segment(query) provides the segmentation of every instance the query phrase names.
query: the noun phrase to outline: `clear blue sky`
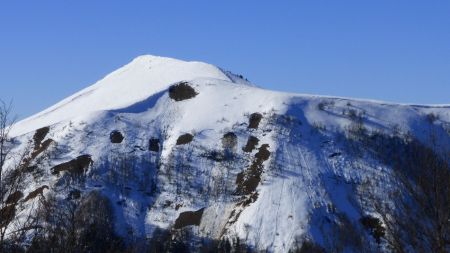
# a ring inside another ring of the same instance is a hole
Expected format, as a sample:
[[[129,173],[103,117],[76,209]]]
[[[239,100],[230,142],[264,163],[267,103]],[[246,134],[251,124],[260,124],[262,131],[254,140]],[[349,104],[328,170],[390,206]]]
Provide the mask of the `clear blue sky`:
[[[450,103],[450,0],[373,0],[245,1],[185,1],[128,1],[98,0],[58,1],[43,0],[37,1],[1,0],[0,7],[0,97],[3,101],[13,99],[17,114],[22,118],[37,112],[90,84],[139,55],[150,54],[208,62],[244,75],[257,85],[271,89],[285,91],[364,98],[410,103]]]

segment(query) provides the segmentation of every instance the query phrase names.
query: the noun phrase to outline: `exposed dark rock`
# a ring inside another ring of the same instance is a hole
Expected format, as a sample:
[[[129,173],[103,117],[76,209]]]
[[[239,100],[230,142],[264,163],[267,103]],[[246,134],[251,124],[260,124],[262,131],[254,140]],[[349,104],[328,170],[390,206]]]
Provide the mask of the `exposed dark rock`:
[[[14,204],[12,205],[8,205],[0,209],[0,228],[2,228],[6,226],[11,222],[15,215],[16,211],[16,205]]]
[[[198,226],[200,225],[201,219],[203,214],[204,208],[201,209],[196,211],[189,211],[180,213],[179,217],[176,220],[174,226],[175,229],[179,229],[184,227],[187,226],[193,225]]]
[[[43,152],[48,149],[48,147],[54,142],[52,139],[48,139],[45,141],[40,145],[36,148],[35,146],[34,150],[31,153],[29,157],[25,157],[22,161],[22,162],[20,166],[24,172],[31,172],[38,168],[36,167],[38,166],[30,166],[31,161],[41,154]]]
[[[84,172],[93,162],[90,155],[82,155],[78,157],[77,158],[65,163],[60,164],[52,168],[52,174],[56,175],[63,171],[67,171],[73,174],[77,174],[80,175],[84,173]]]
[[[45,138],[49,131],[49,127],[44,127],[37,130],[36,131],[33,137],[34,145],[33,151],[32,151],[30,156],[23,159],[22,167],[24,168],[29,166],[30,162],[43,152],[54,142],[52,139],[48,139],[43,142],[42,142]]]
[[[237,136],[233,132],[229,132],[225,134],[224,135],[222,138],[222,145],[224,149],[228,149],[230,150],[235,148],[237,144]]]
[[[17,191],[13,193],[8,196],[8,198],[7,198],[5,203],[8,204],[14,204],[18,202],[23,196],[23,193],[21,191]]]
[[[188,99],[195,97],[198,93],[190,86],[188,82],[181,82],[179,83],[174,85],[169,88],[169,97],[174,100],[176,101],[180,101]]]
[[[123,141],[124,137],[121,132],[120,132],[116,130],[115,130],[110,133],[110,139],[111,143],[121,143]]]
[[[247,170],[243,171],[237,175],[236,182],[237,185],[236,194],[241,195],[247,195],[253,193],[256,189],[261,179],[261,175],[263,171],[263,162],[269,159],[270,155],[270,151],[268,150],[269,146],[268,144],[263,144],[255,155],[255,159],[251,165]]]
[[[254,113],[250,115],[248,128],[257,129],[262,118],[262,115],[259,113]]]
[[[34,145],[34,149],[40,148],[39,147],[41,143],[44,139],[48,133],[49,131],[49,127],[44,127],[37,130],[36,131],[33,137]]]
[[[261,175],[263,171],[263,162],[267,160],[270,156],[270,152],[268,151],[269,145],[264,143],[259,149],[258,153],[255,154],[255,158],[253,162],[250,167],[246,170],[241,172],[237,175],[236,181],[237,187],[235,194],[240,195],[246,195],[240,202],[236,204],[236,208],[232,211],[228,219],[227,224],[228,225],[235,223],[238,219],[243,210],[242,207],[246,207],[253,203],[257,200],[259,195],[256,189],[259,184],[261,179]]]
[[[24,202],[26,202],[37,197],[39,195],[43,196],[43,193],[44,189],[48,189],[50,188],[46,185],[44,185],[40,187],[29,193],[25,199],[24,198]]]
[[[176,145],[183,145],[191,142],[192,141],[194,136],[188,133],[186,134],[184,134],[180,136],[179,137],[177,140]]]
[[[258,138],[253,136],[249,136],[246,146],[243,149],[244,152],[248,152],[249,153],[253,151],[258,144],[259,143],[259,139]]]
[[[256,160],[259,164],[263,164],[261,163],[265,161],[270,157],[270,151],[268,151],[269,144],[263,144],[259,149],[259,151],[255,154]]]
[[[36,146],[31,154],[30,160],[34,159],[35,158],[40,154],[46,150],[54,141],[51,139],[47,139],[37,147]]]
[[[160,143],[159,139],[155,138],[151,138],[149,141],[149,151],[159,152],[160,148]]]
[[[360,221],[366,229],[370,230],[370,231],[372,235],[379,244],[381,242],[381,238],[384,237],[385,233],[385,229],[382,225],[381,221],[378,218],[370,216],[365,216],[361,218]]]

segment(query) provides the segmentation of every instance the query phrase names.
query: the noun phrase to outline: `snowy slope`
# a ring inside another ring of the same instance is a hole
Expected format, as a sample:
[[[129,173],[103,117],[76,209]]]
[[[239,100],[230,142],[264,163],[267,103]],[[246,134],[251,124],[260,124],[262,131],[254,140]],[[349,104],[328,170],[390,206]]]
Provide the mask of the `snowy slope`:
[[[15,128],[13,135],[17,135],[26,133],[40,127],[51,125],[60,121],[89,113],[95,111],[109,110],[122,108],[147,98],[152,95],[166,88],[170,85],[176,82],[185,80],[186,81],[197,78],[214,78],[220,80],[224,80],[231,81],[230,77],[220,69],[209,64],[198,62],[187,62],[170,58],[160,57],[148,55],[144,55],[136,58],[130,63],[108,75],[98,82],[63,100],[51,107],[41,112],[18,123]],[[236,82],[246,83],[238,78],[232,78]]]
[[[256,249],[266,249],[272,252],[287,252],[299,243],[308,240],[329,249],[328,229],[335,229],[325,221],[340,223],[343,215],[355,225],[364,213],[373,212],[358,199],[359,185],[374,177],[381,182],[376,189],[388,189],[396,180],[389,166],[369,154],[352,154],[347,149],[349,129],[361,121],[366,132],[382,132],[388,135],[411,134],[424,143],[430,144],[430,131],[440,136],[435,141],[444,150],[450,147],[450,106],[419,106],[275,92],[258,88],[209,64],[149,56],[142,56],[96,83],[50,108],[17,124],[12,135],[17,136],[13,153],[20,154],[40,127],[50,126],[44,140],[53,140],[52,144],[29,164],[41,169],[43,174],[38,177],[29,176],[23,190],[24,196],[43,185],[49,185],[48,193],[53,192],[63,200],[74,188],[85,192],[99,190],[114,202],[117,232],[123,236],[131,232],[136,238],[150,237],[158,229],[172,230],[181,213],[203,210],[200,225],[187,227],[198,237],[218,239],[239,237]],[[82,183],[70,180],[70,173],[54,174],[51,169],[81,155],[90,155],[93,163],[84,174],[85,179]],[[194,97],[180,101],[170,98],[169,87],[184,80],[197,92]],[[117,130],[125,138],[119,143],[111,143],[110,134]],[[233,133],[236,139],[229,148],[223,142],[227,133]],[[191,133],[193,140],[185,144],[177,145],[180,136]],[[245,150],[251,136],[259,139],[253,149]],[[159,150],[149,150],[150,139],[158,139]],[[131,170],[126,177],[120,171],[124,161]],[[252,128],[252,118],[258,113],[262,120]],[[248,192],[239,187],[246,184],[254,186],[254,190]],[[431,122],[429,115],[437,116]],[[8,163],[11,167],[14,162],[11,158]],[[239,181],[241,173],[247,176]],[[29,203],[24,202],[25,211]]]

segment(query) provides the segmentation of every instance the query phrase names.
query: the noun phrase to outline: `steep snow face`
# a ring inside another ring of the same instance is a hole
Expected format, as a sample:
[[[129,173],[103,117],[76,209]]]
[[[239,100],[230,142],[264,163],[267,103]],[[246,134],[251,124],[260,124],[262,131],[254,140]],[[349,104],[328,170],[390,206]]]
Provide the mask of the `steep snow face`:
[[[198,78],[211,78],[221,80],[231,81],[243,84],[249,83],[230,73],[227,73],[212,65],[200,62],[188,62],[175,59],[148,55],[144,55],[136,58],[130,63],[108,75],[104,78],[93,85],[63,100],[51,107],[35,115],[17,123],[12,135],[20,135],[38,128],[56,123],[65,119],[69,119],[95,111],[109,110],[122,108],[145,99],[152,95],[166,88],[176,82],[183,81],[187,81]]]
[[[90,87],[39,114],[19,123],[14,134],[27,133],[17,136],[12,154],[21,154],[31,142],[36,144],[36,129],[49,125],[48,132],[31,153],[22,191],[24,196],[46,185],[45,194],[53,193],[59,200],[65,200],[75,190],[81,191],[81,198],[91,191],[98,191],[109,198],[113,206],[116,231],[123,236],[132,235],[137,238],[149,238],[160,228],[175,234],[182,229],[190,231],[198,238],[241,240],[256,249],[272,252],[286,252],[305,241],[311,241],[331,251],[336,243],[330,234],[355,230],[373,247],[383,249],[360,224],[360,218],[369,213],[377,217],[378,213],[369,206],[361,193],[369,187],[367,181],[375,184],[370,190],[384,199],[396,180],[393,170],[370,152],[368,146],[357,146],[358,138],[368,133],[383,133],[387,136],[412,136],[427,144],[433,142],[444,151],[450,148],[450,106],[411,106],[345,99],[274,92],[247,85],[245,80],[203,63],[188,63],[171,59],[146,56],[139,58]],[[187,84],[194,91],[188,99],[172,100],[169,86],[184,80],[190,80]],[[54,170],[87,154],[93,162],[81,173]],[[21,201],[19,216],[31,210],[33,202]],[[179,221],[183,213],[202,214],[194,221]],[[350,242],[343,251],[348,252],[362,252]],[[9,159],[6,166],[13,168],[14,159]],[[429,133],[435,134],[432,141]]]

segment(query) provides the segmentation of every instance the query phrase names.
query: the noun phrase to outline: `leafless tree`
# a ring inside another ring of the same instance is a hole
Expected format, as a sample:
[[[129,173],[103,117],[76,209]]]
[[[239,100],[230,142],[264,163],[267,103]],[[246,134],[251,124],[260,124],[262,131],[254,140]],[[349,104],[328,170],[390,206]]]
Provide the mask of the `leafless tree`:
[[[8,140],[9,142],[9,134],[12,128],[14,121],[15,121],[11,114],[12,112],[12,103],[6,103],[0,99],[0,194],[2,194],[4,185],[2,184],[4,166],[6,159],[9,153]],[[0,201],[4,200],[4,195],[0,195]]]
[[[34,228],[37,224],[33,211],[38,204],[39,206],[39,201],[21,201],[24,196],[22,192],[24,187],[24,183],[27,175],[26,170],[30,160],[31,143],[26,144],[25,148],[20,152],[11,152],[13,144],[11,138],[10,133],[16,119],[12,115],[12,103],[6,103],[0,100],[0,251],[8,249],[13,245],[19,245],[24,238],[27,232]]]
[[[14,121],[11,115],[12,111],[12,103],[6,103],[0,99],[0,248],[4,247],[4,240],[7,226],[13,215],[14,217],[15,209],[10,205],[6,205],[10,202],[14,202],[10,199],[8,200],[6,194],[11,191],[12,187],[5,187],[6,181],[15,181],[16,178],[13,178],[11,174],[5,180],[5,163],[9,155],[10,151],[10,146],[8,143],[10,139],[9,134],[12,128]]]
[[[377,140],[376,151],[382,161],[391,166],[397,182],[397,187],[383,197],[377,196],[370,190],[365,192],[365,196],[372,207],[381,217],[386,233],[385,240],[389,248],[395,252],[409,252],[412,247],[419,252],[448,252],[450,248],[450,187],[449,183],[450,177],[449,157],[443,151],[444,157],[440,156],[436,144],[431,142],[431,146],[427,146],[414,139],[406,140],[408,138],[391,137],[380,135],[373,139]],[[385,202],[386,195],[391,201]]]
[[[32,243],[27,252],[70,252],[125,252],[120,239],[115,234],[113,226],[113,212],[111,204],[108,198],[93,190],[78,200],[68,199],[61,199],[55,195],[49,194],[40,207],[38,215],[42,221],[42,225],[34,236]]]

